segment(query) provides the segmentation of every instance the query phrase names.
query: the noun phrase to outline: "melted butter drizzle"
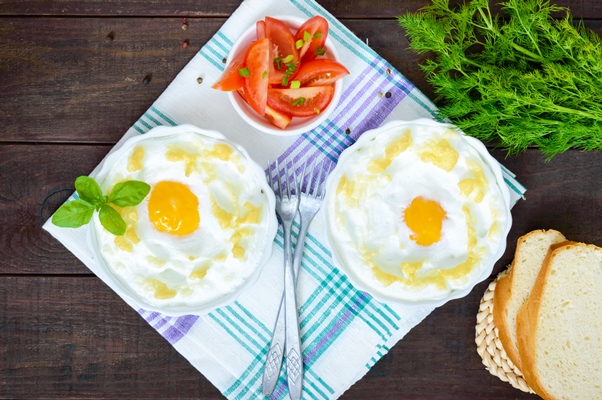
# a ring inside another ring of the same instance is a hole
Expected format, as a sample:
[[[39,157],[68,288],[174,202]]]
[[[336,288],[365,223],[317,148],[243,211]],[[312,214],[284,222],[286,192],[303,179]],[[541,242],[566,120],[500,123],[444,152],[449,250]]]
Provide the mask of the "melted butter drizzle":
[[[142,170],[144,166],[143,162],[145,153],[144,147],[140,146],[136,146],[133,150],[128,159],[127,170],[130,172],[134,172]]]
[[[232,254],[234,258],[239,259],[244,258],[245,252],[245,248],[241,244],[245,238],[249,237],[253,234],[254,230],[245,227],[239,229],[231,236],[230,241],[232,244]]]
[[[476,160],[471,159],[467,159],[466,163],[473,177],[464,179],[457,184],[462,194],[467,197],[474,195],[474,200],[477,204],[482,202],[489,184],[482,167]]]
[[[174,162],[183,162],[185,166],[185,176],[189,177],[192,172],[197,171],[197,157],[199,157],[199,154],[193,154],[188,152],[177,145],[169,145],[165,154],[165,158],[169,161]]]
[[[114,241],[114,243],[120,250],[128,252],[133,252],[133,246],[132,242],[128,240],[125,236],[115,236]]]
[[[349,180],[346,175],[342,176],[337,186],[336,193],[338,195],[342,195],[344,206],[348,208],[358,208],[366,192],[369,183],[374,177],[370,175],[366,175],[358,174],[354,180]]]
[[[153,278],[148,278],[144,280],[143,284],[146,290],[154,291],[154,297],[157,299],[169,299],[175,297],[177,293],[177,291],[169,288],[165,283],[157,279]]]
[[[239,228],[244,225],[256,225],[260,223],[263,215],[263,205],[254,206],[251,202],[245,202],[241,208],[237,202],[233,202],[236,206],[233,214],[219,206],[212,196],[212,206],[211,211],[220,226],[224,230],[234,230],[230,240],[232,247],[232,254],[235,259],[243,259],[245,255],[245,249],[241,244],[244,238],[252,235],[254,230],[247,227]]]
[[[196,268],[190,273],[189,278],[193,280],[199,280],[203,279],[206,275],[208,271],[211,266],[211,262],[207,261]]]
[[[451,172],[454,168],[457,162],[459,157],[458,153],[449,142],[447,138],[458,134],[450,130],[449,130],[444,133],[443,138],[429,145],[424,146],[419,153],[421,161],[430,163],[437,167],[441,168],[447,172]]]
[[[121,207],[113,206],[123,219],[126,224],[126,233],[122,236],[115,236],[114,243],[120,250],[128,252],[133,252],[133,245],[138,244],[140,240],[137,234],[136,227],[138,219],[138,214],[136,208],[132,206],[130,207]]]
[[[208,176],[210,181],[216,178],[215,167],[211,164],[211,160],[232,161],[241,173],[244,172],[244,168],[239,161],[239,157],[234,153],[234,149],[230,146],[222,143],[218,143],[209,148],[202,148],[200,152],[196,153],[189,152],[177,145],[172,145],[168,146],[164,156],[168,161],[175,162],[183,162],[185,166],[185,174],[188,178],[192,172],[200,172],[199,166]]]
[[[403,152],[407,150],[413,143],[410,129],[406,129],[400,136],[386,145],[384,149],[385,156],[370,161],[366,168],[368,173],[379,174],[385,171],[396,157],[397,157]]]
[[[166,265],[166,261],[157,257],[153,256],[147,256],[146,259],[147,262],[151,265],[156,268],[161,268]]]

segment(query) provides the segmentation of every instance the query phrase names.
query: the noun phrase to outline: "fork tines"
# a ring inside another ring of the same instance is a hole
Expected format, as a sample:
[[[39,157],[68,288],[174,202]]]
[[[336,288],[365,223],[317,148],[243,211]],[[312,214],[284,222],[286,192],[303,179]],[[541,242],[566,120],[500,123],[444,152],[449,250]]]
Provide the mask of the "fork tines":
[[[303,171],[301,176],[305,179],[305,171],[309,169],[309,173],[307,176],[307,182],[302,193],[313,196],[318,196],[321,192],[320,188],[321,188],[330,172],[331,165],[327,163],[327,158],[320,161],[309,159],[304,163]]]
[[[289,159],[284,159],[284,167],[282,171],[281,170],[280,162],[277,159],[275,163],[276,175],[276,183],[274,182],[274,178],[272,175],[272,163],[268,163],[268,174],[270,185],[276,193],[276,187],[281,198],[284,194],[289,198],[293,195],[297,194],[297,188],[298,186],[296,173],[290,174],[289,171]],[[290,162],[293,172],[295,172],[293,162]]]
[[[273,163],[268,163],[268,175],[271,187],[279,194],[290,196],[295,194],[298,186],[301,193],[315,197],[320,195],[321,191],[321,187],[324,183],[332,168],[332,164],[326,159],[318,161],[317,158],[308,158],[305,162],[302,167],[295,168],[294,163],[286,158],[284,161],[284,166],[280,166],[280,161],[277,160]],[[274,167],[277,175],[274,178],[272,170]],[[289,165],[292,170],[293,174],[289,172]],[[298,183],[297,179],[298,175],[301,179]]]

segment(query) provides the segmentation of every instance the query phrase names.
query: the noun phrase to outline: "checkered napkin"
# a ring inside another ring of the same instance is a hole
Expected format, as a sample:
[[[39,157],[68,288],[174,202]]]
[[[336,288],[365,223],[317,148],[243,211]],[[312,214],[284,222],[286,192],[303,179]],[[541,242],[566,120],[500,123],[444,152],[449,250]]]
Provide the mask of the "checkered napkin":
[[[290,157],[300,164],[308,157],[334,163],[342,151],[354,143],[362,133],[391,120],[412,120],[418,118],[435,118],[435,106],[391,65],[377,54],[313,0],[246,0],[181,72],[167,89],[129,130],[115,148],[119,147],[127,138],[144,133],[158,125],[194,124],[202,128],[216,130],[245,147],[253,159],[261,165],[278,158]],[[329,20],[329,34],[337,47],[341,61],[352,73],[344,79],[342,100],[329,119],[316,129],[297,137],[275,137],[254,130],[236,114],[225,94],[210,88],[224,70],[224,62],[233,43],[242,32],[267,15],[290,15],[306,18],[319,14]],[[400,339],[431,312],[432,308],[411,308],[382,304],[352,286],[344,274],[333,266],[330,250],[324,245],[322,218],[318,214],[308,234],[298,284],[299,319],[305,370],[303,397],[307,399],[335,399],[364,375]],[[247,290],[233,303],[202,316],[167,317],[159,313],[137,309],[141,316],[229,399],[261,399],[261,376],[283,287],[283,239],[281,229],[276,236],[273,254],[256,284]],[[44,227],[104,281],[103,271],[96,266],[86,243],[84,229],[59,229],[47,222]],[[513,205],[526,191],[505,168],[504,177],[512,196]],[[277,399],[288,398],[284,370],[271,397]],[[296,223],[293,228],[293,243],[300,226]]]

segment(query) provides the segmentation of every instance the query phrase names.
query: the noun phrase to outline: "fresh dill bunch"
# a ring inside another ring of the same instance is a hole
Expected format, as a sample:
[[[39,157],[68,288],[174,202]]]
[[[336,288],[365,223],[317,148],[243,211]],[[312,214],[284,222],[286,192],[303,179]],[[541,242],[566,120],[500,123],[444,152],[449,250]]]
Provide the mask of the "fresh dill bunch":
[[[585,28],[582,23],[574,25],[569,9],[552,5],[548,0],[509,0],[501,3],[502,16],[493,15],[488,0],[476,0],[451,8],[448,0],[433,0],[432,4],[415,13],[398,17],[399,24],[406,30],[412,50],[430,56],[421,66],[437,95],[436,101],[443,104],[438,113],[441,118],[448,118],[467,134],[482,140],[497,142],[510,154],[517,154],[532,145],[538,146],[548,159],[571,148],[586,150],[602,150],[602,41],[595,33]],[[564,18],[552,19],[552,13],[564,12]]]

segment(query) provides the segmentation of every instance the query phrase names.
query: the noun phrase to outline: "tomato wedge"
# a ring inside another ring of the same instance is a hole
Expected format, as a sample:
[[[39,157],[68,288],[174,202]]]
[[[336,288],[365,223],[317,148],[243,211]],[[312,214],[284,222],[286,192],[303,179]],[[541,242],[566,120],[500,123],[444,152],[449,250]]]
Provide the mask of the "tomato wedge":
[[[238,70],[243,67],[245,52],[241,52],[237,54],[227,67],[220,78],[211,88],[216,89],[222,91],[231,91],[240,89],[243,85],[243,78],[240,74]]]
[[[264,116],[268,121],[277,127],[281,129],[285,129],[293,118],[289,115],[282,113],[267,105],[266,108],[266,112]]]
[[[286,24],[279,20],[271,17],[265,17],[265,32],[266,36],[271,42],[273,46],[274,59],[270,69],[269,80],[269,84],[281,84],[284,77],[293,75],[298,66],[299,56],[298,52],[295,47],[295,41],[292,33],[289,29]],[[287,57],[291,59],[283,62]]]
[[[271,60],[271,52],[269,39],[265,38],[254,41],[249,47],[244,58],[244,64],[248,72],[248,76],[244,77],[243,82],[243,87],[248,102],[251,107],[262,116],[264,115],[267,102],[268,82],[267,77]]]
[[[257,39],[262,39],[266,37],[266,31],[265,22],[262,20],[260,20],[256,22],[256,31]]]
[[[336,81],[342,77],[349,74],[349,71],[341,64],[336,61],[329,59],[316,59],[302,64],[294,79],[299,81],[301,86],[320,86],[331,85]]]
[[[303,45],[299,50],[299,56],[302,62],[313,60],[325,49],[325,43],[328,33],[328,22],[322,16],[314,16],[301,25],[294,37],[295,42],[303,41]]]
[[[316,86],[312,87],[304,87],[296,89],[284,89],[268,88],[268,98],[267,102],[269,106],[280,112],[296,117],[308,117],[317,115],[325,109],[333,98],[334,90],[333,86]]]
[[[268,105],[266,105],[266,109],[264,117],[271,123],[277,127],[281,129],[285,129],[292,120],[292,116],[282,113],[274,109]],[[244,100],[248,103],[244,90],[240,89],[238,92]]]

